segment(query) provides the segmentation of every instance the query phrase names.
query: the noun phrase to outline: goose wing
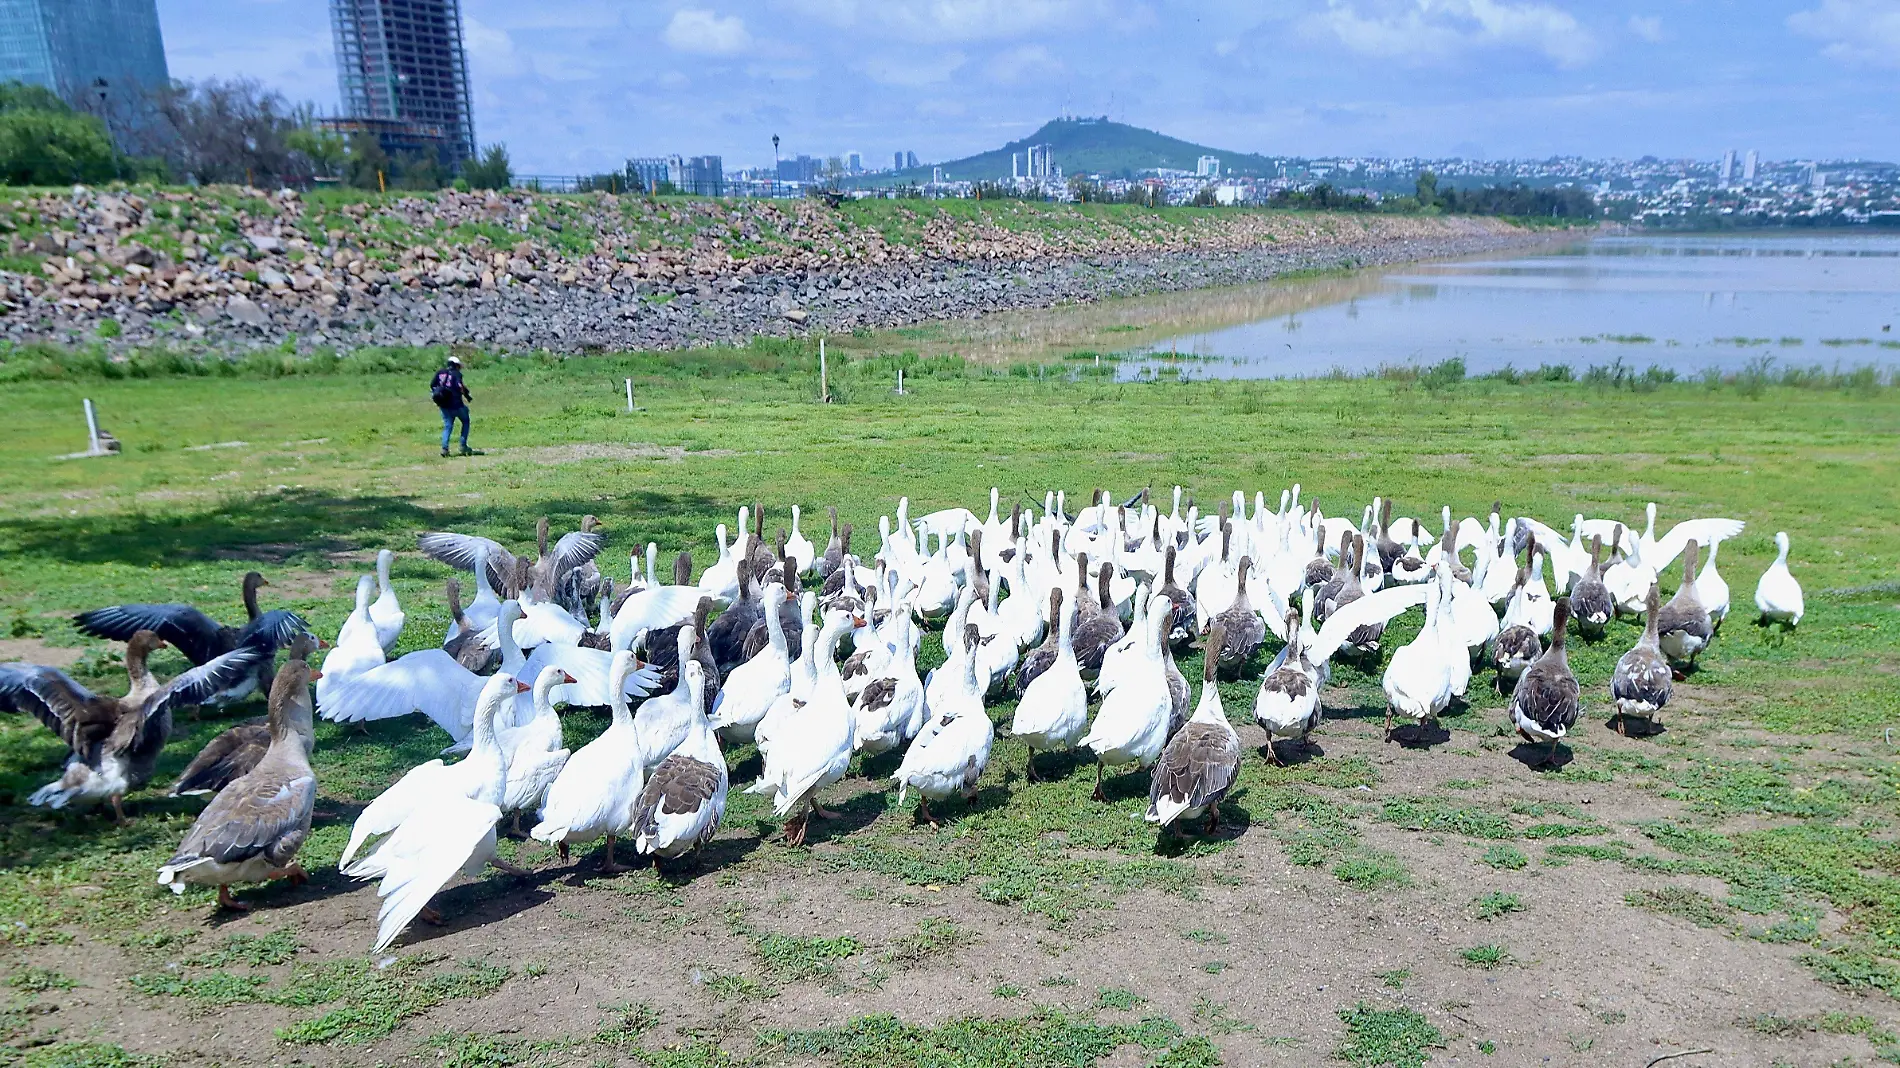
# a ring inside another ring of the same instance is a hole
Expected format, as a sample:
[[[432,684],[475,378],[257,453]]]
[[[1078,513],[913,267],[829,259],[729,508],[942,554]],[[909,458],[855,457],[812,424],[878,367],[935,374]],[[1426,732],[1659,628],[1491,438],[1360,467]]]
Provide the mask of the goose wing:
[[[611,704],[611,666],[613,655],[605,651],[585,647],[549,643],[538,646],[528,658],[520,678],[535,678],[548,666],[560,668],[575,679],[574,683],[556,687],[551,696],[556,701],[580,706],[605,707]],[[660,671],[651,664],[643,664],[626,678],[626,691],[630,698],[645,698],[660,686]]]
[[[238,632],[236,644],[259,644],[274,650],[288,643],[292,638],[301,633],[311,633],[308,623],[296,613],[285,609],[274,609],[259,615]]]
[[[239,684],[275,658],[275,650],[256,645],[242,645],[172,679],[143,707],[143,717],[147,720],[165,708],[201,704]]]
[[[219,793],[200,815],[168,866],[187,864],[203,858],[230,865],[263,853],[275,868],[286,865],[302,845],[309,832],[316,789],[315,776],[306,768],[288,776],[267,774],[247,776]]]
[[[180,774],[170,792],[171,796],[217,792],[255,768],[268,749],[270,742],[269,729],[265,718],[255,718],[228,729],[212,739]]]
[[[1161,800],[1171,800],[1188,809],[1204,808],[1220,801],[1231,787],[1238,773],[1240,752],[1237,739],[1233,732],[1211,724],[1190,721],[1170,742],[1154,768],[1151,781],[1151,816],[1157,815]]]
[[[1694,540],[1705,550],[1711,545],[1739,534],[1745,527],[1745,522],[1724,518],[1705,518],[1685,521],[1677,524],[1656,543],[1657,549],[1653,557],[1646,553],[1644,562],[1660,571],[1666,568],[1680,556],[1689,541]]]
[[[467,670],[441,648],[411,653],[340,682],[319,703],[319,711],[325,718],[340,722],[370,721],[398,717],[420,711],[460,742],[472,729],[473,708],[486,679]]]
[[[103,607],[83,612],[75,617],[76,629],[89,636],[116,641],[128,641],[138,630],[150,630],[175,647],[195,664],[206,664],[228,648],[223,627],[199,609],[185,604],[126,604]]]
[[[1418,583],[1385,588],[1363,596],[1331,612],[1310,648],[1302,651],[1309,664],[1323,665],[1358,628],[1369,624],[1383,624],[1409,608],[1424,604],[1433,595],[1432,583]]]
[[[642,630],[654,632],[680,624],[690,619],[702,594],[698,587],[678,586],[663,586],[633,593],[616,610],[609,631],[611,649],[631,648],[634,637]]]
[[[563,535],[556,543],[550,553],[554,575],[558,576],[594,559],[605,546],[605,536],[595,532],[585,532],[576,530]]]
[[[498,806],[461,796],[431,798],[372,853],[343,871],[357,878],[381,878],[377,894],[384,899],[379,914],[377,940],[371,951],[379,952],[393,942],[428,902],[457,873],[492,855],[494,830],[502,815]]]
[[[515,556],[493,540],[484,537],[448,532],[432,532],[418,535],[418,548],[426,555],[458,570],[474,572],[479,549],[485,547],[488,555],[488,579],[491,586],[497,590],[510,588],[519,565]]]
[[[56,668],[40,665],[15,663],[0,665],[0,711],[30,713],[56,734],[75,752],[83,751],[110,735],[119,717],[87,689]]]

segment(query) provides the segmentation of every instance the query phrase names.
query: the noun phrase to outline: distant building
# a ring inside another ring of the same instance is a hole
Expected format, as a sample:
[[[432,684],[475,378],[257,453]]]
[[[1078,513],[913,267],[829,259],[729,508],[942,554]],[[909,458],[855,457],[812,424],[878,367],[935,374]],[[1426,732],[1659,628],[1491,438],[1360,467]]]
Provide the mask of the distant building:
[[[849,153],[846,158],[846,166],[849,173],[856,174],[863,173],[864,169],[862,153],[854,151]]]
[[[914,151],[907,151],[903,153],[904,157],[904,169],[915,169],[919,167],[920,163],[918,158]]]
[[[780,181],[808,183],[817,181],[823,169],[823,160],[802,154],[794,158],[779,160],[777,167],[777,176]]]
[[[1022,172],[1022,153],[1012,152],[1011,156],[1012,180],[1019,180],[1024,176]]]
[[[627,159],[625,172],[630,184],[648,192],[656,191],[663,183],[669,183],[671,160],[678,157],[647,157]]]
[[[336,53],[339,93],[345,116],[341,123],[376,135],[387,153],[433,150],[444,165],[453,168],[475,154],[471,96],[458,0],[331,0],[331,19]]]
[[[1812,168],[1811,183],[1812,190],[1821,191],[1825,190],[1827,183],[1827,173],[1817,168]]]
[[[1196,176],[1203,178],[1219,178],[1221,166],[1219,158],[1211,155],[1203,155],[1197,160]]]
[[[893,170],[896,171],[905,169],[904,154],[901,150],[893,153]]]
[[[715,155],[688,157],[676,156],[669,157],[668,180],[677,191],[694,195],[718,197],[724,195],[724,182],[722,158]]]
[[[945,181],[943,169],[939,166],[932,166],[932,176],[931,180],[933,184],[941,184]]]
[[[150,94],[171,84],[154,0],[0,0],[0,81],[17,81],[49,89],[74,107],[100,116],[123,144],[126,137],[149,129],[156,114],[150,103]]]
[[[1025,154],[1026,169],[1021,176],[1037,182],[1055,176],[1056,170],[1053,164],[1052,146],[1047,144],[1027,146]]]
[[[1744,159],[1742,174],[1742,184],[1747,185],[1752,184],[1756,178],[1758,167],[1758,152],[1752,149],[1746,152]]]
[[[1725,188],[1732,184],[1736,157],[1735,150],[1730,149],[1725,151],[1720,165],[1718,185]]]

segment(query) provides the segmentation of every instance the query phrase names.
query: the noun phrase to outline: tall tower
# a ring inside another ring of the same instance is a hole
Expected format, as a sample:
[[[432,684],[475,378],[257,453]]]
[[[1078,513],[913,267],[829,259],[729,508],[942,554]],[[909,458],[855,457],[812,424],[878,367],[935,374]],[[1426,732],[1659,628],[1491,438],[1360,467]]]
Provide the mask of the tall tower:
[[[472,107],[458,0],[331,0],[331,17],[337,60],[340,98],[348,117],[379,136],[386,150],[412,150],[433,147],[445,164],[452,167],[475,154]]]
[[[124,144],[125,135],[147,129],[154,114],[149,95],[168,86],[170,82],[155,0],[0,0],[0,81],[18,81],[49,89],[76,108],[100,116],[125,148],[142,149]]]
[[[1725,151],[1719,168],[1719,186],[1725,188],[1729,186],[1733,179],[1735,159],[1736,154],[1733,148]]]
[[[1742,173],[1742,184],[1747,185],[1752,184],[1756,178],[1758,167],[1758,154],[1756,150],[1750,149],[1745,154]]]

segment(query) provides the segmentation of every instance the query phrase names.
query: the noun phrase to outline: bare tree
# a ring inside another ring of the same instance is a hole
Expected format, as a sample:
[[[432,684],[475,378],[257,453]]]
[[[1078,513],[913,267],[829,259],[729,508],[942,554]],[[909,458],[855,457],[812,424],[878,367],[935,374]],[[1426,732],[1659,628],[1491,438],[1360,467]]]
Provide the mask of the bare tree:
[[[189,176],[202,183],[222,182],[258,185],[307,184],[317,168],[305,151],[299,151],[297,134],[310,124],[310,114],[291,106],[280,93],[270,91],[254,80],[237,79],[229,81],[178,82],[156,94],[155,107],[164,121],[159,143],[152,146],[180,177]]]

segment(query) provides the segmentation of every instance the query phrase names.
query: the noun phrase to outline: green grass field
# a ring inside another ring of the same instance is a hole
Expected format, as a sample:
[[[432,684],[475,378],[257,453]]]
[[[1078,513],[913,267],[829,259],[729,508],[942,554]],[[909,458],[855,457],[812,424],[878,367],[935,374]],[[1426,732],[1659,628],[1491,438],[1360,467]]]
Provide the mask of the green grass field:
[[[1033,945],[1022,974],[980,981],[1036,1002],[936,1023],[837,1011],[752,1037],[729,1013],[833,987],[861,992],[976,948],[953,927],[809,947],[746,917],[752,880],[799,871],[879,895],[961,893],[981,923],[1024,920],[1071,945],[1133,899],[1192,900],[1247,881],[1240,859],[1263,853],[1379,901],[1435,886],[1465,925],[1457,939],[1504,977],[1539,963],[1512,924],[1539,922],[1538,874],[1592,862],[1647,882],[1604,902],[1801,963],[1806,974],[1872,1015],[1793,1021],[1796,1031],[1892,1058],[1900,968],[1900,759],[1882,732],[1900,725],[1900,390],[1668,384],[1633,392],[1575,383],[1344,381],[1119,384],[1055,364],[1028,375],[945,359],[909,361],[908,396],[891,395],[889,358],[834,359],[831,406],[818,403],[814,361],[803,349],[488,361],[473,369],[476,459],[437,459],[438,419],[417,373],[14,381],[6,387],[9,432],[0,439],[0,636],[13,656],[76,645],[84,682],[120,689],[113,650],[75,635],[70,613],[114,601],[183,599],[235,619],[239,576],[254,566],[275,582],[263,592],[334,635],[367,553],[391,547],[408,620],[402,652],[440,640],[444,569],[411,553],[418,530],[451,528],[527,545],[542,514],[561,531],[591,512],[605,523],[610,575],[650,540],[713,560],[713,526],[758,501],[771,531],[801,504],[817,542],[826,504],[858,527],[860,552],[874,550],[877,519],[907,494],[913,512],[1043,492],[1185,487],[1209,507],[1232,491],[1302,486],[1329,513],[1357,514],[1376,493],[1436,528],[1439,505],[1482,515],[1494,501],[1567,530],[1572,512],[1637,520],[1652,499],[1662,520],[1725,514],[1749,523],[1719,558],[1737,608],[1657,740],[1624,743],[1605,727],[1608,672],[1637,630],[1620,623],[1602,644],[1572,643],[1587,705],[1564,770],[1540,776],[1509,757],[1503,703],[1481,675],[1443,753],[1358,746],[1383,710],[1377,671],[1339,670],[1321,740],[1337,753],[1284,770],[1248,751],[1243,783],[1222,814],[1238,836],[1163,845],[1129,814],[1145,806],[1146,776],[1117,780],[1107,808],[1086,800],[1093,774],[1077,760],[1054,783],[1024,784],[1021,746],[1001,741],[977,802],[936,832],[913,830],[886,783],[867,776],[843,806],[849,823],[807,854],[759,840],[771,813],[738,793],[702,874],[681,886],[635,873],[620,891],[655,929],[712,929],[736,954],[713,979],[715,1020],[662,1046],[645,1025],[575,1037],[437,1036],[431,1055],[471,1064],[588,1062],[604,1049],[667,1065],[798,1054],[812,1063],[983,1064],[1015,1042],[1052,1064],[1091,1064],[1131,1042],[1162,1064],[1248,1063],[1280,1038],[1124,985],[1158,1006],[1106,1020],[1088,984],[1060,1010]],[[55,775],[63,746],[30,719],[0,721],[0,959],[17,989],[0,1025],[0,1053],[52,1065],[135,1041],[115,1026],[61,1030],[48,1048],[30,1011],[76,946],[116,946],[85,982],[150,1012],[184,998],[200,1013],[273,1006],[277,1045],[425,1040],[435,1006],[536,979],[520,959],[461,964],[454,933],[387,972],[364,967],[359,946],[331,944],[286,887],[247,891],[264,923],[296,928],[303,959],[208,960],[207,893],[175,901],[151,877],[203,803],[161,797],[168,778],[239,711],[183,717],[153,787],[128,801],[133,823],[25,808],[23,796]],[[419,721],[319,731],[320,816],[305,865],[333,865],[356,807],[443,743]],[[1305,1056],[1404,1064],[1454,1031],[1481,1045],[1503,1041],[1504,1024],[1471,1032],[1424,1002],[1390,1011],[1403,977],[1321,1005],[1344,1041],[1305,1036]],[[1790,532],[1810,618],[1789,636],[1752,627],[1751,593],[1780,529]],[[85,446],[80,398],[91,397],[126,453],[110,459],[55,460]],[[1247,723],[1259,666],[1221,691],[1230,717]],[[1470,980],[1473,953],[1441,948],[1423,967]],[[1483,887],[1448,882],[1439,855],[1488,873]],[[1197,929],[1179,941],[1234,956],[1225,934]],[[571,746],[605,723],[585,712],[569,717]],[[314,883],[327,898],[351,889],[331,868]],[[491,877],[472,900],[505,900],[509,881]],[[758,761],[739,749],[734,783],[749,781]],[[1580,810],[1579,789],[1618,801]],[[550,883],[551,911],[579,891]],[[1424,781],[1453,760],[1463,778]],[[627,376],[643,410],[623,411]]]

